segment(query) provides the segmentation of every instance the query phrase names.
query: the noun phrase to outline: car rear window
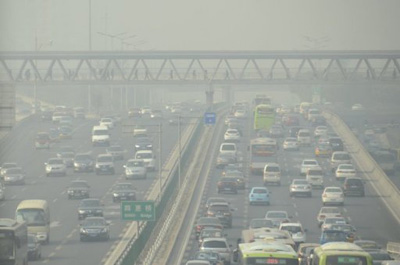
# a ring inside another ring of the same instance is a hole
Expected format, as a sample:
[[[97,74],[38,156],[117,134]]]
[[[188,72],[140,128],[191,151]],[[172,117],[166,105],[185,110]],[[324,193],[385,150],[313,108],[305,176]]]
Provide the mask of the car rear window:
[[[337,154],[334,154],[334,155],[333,159],[336,160],[350,160],[350,155],[346,153],[341,153]]]
[[[266,171],[269,172],[280,172],[280,167],[276,166],[267,166]]]
[[[223,241],[207,241],[203,243],[203,247],[208,248],[227,248],[227,246],[225,242]]]
[[[308,132],[299,132],[298,135],[300,137],[309,137],[310,135],[310,133]]]
[[[263,189],[255,189],[254,188],[253,193],[262,194],[266,194],[267,192],[267,190]]]

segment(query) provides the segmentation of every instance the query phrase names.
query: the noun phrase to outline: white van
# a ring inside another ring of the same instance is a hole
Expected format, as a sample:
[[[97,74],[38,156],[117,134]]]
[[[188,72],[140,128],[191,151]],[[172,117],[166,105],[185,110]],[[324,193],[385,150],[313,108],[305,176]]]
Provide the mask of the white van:
[[[107,126],[93,126],[92,133],[92,142],[93,146],[100,145],[102,145],[109,146],[110,140],[110,134]]]
[[[320,110],[314,108],[310,108],[308,111],[307,116],[308,121],[312,121],[312,119],[321,115],[321,114]]]
[[[219,152],[222,154],[223,153],[229,153],[235,156],[237,155],[237,147],[235,143],[222,143],[220,146]]]
[[[134,159],[139,159],[143,160],[147,170],[151,171],[155,171],[155,156],[152,150],[140,150],[136,152],[135,155]]]
[[[307,146],[311,145],[311,134],[309,130],[307,129],[301,129],[298,131],[297,138],[298,144],[303,146]]]
[[[39,241],[48,244],[50,237],[50,212],[49,207],[47,201],[43,200],[22,200],[19,204],[16,210],[16,215],[15,219],[19,222],[26,222],[28,229],[28,234],[35,234],[38,240]]]
[[[308,169],[306,175],[306,180],[311,184],[313,188],[316,187],[320,188],[324,188],[324,183],[323,179],[324,175],[323,171],[321,167],[314,167]]]
[[[263,179],[264,185],[267,185],[269,183],[273,183],[279,185],[281,184],[281,170],[279,164],[275,163],[269,163],[265,165],[263,173]]]

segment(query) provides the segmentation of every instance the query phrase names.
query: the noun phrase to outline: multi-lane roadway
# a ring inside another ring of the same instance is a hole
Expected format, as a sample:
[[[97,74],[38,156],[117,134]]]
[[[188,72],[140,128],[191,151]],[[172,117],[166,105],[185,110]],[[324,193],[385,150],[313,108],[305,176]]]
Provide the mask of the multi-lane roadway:
[[[74,133],[72,139],[53,144],[49,150],[35,150],[34,139],[38,131],[48,131],[49,128],[58,126],[49,122],[40,121],[37,117],[23,122],[13,132],[12,137],[1,147],[0,162],[16,162],[26,171],[26,184],[22,186],[6,186],[6,201],[0,201],[0,218],[14,218],[16,207],[20,201],[28,199],[43,199],[49,201],[51,214],[51,221],[50,244],[42,247],[42,260],[32,262],[29,264],[50,264],[59,265],[80,264],[95,265],[102,264],[121,238],[128,223],[120,219],[120,204],[112,202],[112,195],[111,191],[114,183],[127,181],[123,176],[123,167],[124,161],[116,162],[116,175],[97,175],[93,173],[75,173],[69,168],[66,177],[46,177],[44,164],[48,158],[54,157],[61,146],[69,145],[73,147],[76,153],[83,152],[92,152],[94,158],[101,153],[105,153],[105,147],[92,147],[91,138],[91,130],[93,125],[98,124],[98,120],[74,120]],[[78,200],[68,200],[66,190],[71,181],[76,179],[82,179],[87,181],[91,187],[91,197],[100,198],[104,204],[104,214],[106,219],[111,221],[110,232],[111,239],[106,242],[79,242],[79,223],[77,214]],[[178,126],[170,126],[164,118],[162,130],[162,161],[166,158],[176,142],[178,133]],[[121,124],[112,130],[111,137],[111,142],[121,144],[126,151],[125,160],[134,157],[134,138],[131,134],[122,133]],[[158,171],[149,173],[146,180],[128,180],[135,185],[138,200],[143,199],[146,193],[158,174]],[[158,122],[149,119],[144,123],[149,124],[148,129],[153,140],[154,151],[160,160],[158,140]]]
[[[305,178],[300,176],[300,165],[303,159],[315,158],[314,152],[315,142],[309,147],[301,147],[299,151],[284,151],[281,147],[277,155],[278,162],[283,170],[282,175],[282,186],[268,186],[271,193],[271,206],[249,206],[248,194],[251,187],[263,186],[262,176],[251,175],[248,166],[250,156],[247,147],[251,138],[256,136],[251,128],[252,120],[250,116],[243,123],[246,129],[239,145],[243,158],[244,171],[247,175],[246,182],[246,189],[237,194],[217,194],[216,184],[221,174],[221,169],[213,169],[209,175],[200,208],[197,213],[197,217],[203,216],[204,204],[208,197],[223,197],[229,202],[234,210],[233,215],[233,227],[226,230],[230,244],[235,248],[237,240],[241,235],[242,229],[248,229],[250,220],[254,218],[263,218],[268,210],[285,210],[291,215],[293,221],[300,222],[307,231],[307,242],[319,242],[321,231],[317,224],[316,216],[322,206],[321,195],[323,190],[313,190],[312,197],[290,198],[289,193],[289,185],[294,178]],[[389,241],[400,241],[399,225],[389,213],[367,182],[365,197],[346,197],[344,206],[339,206],[349,223],[355,226],[357,230],[356,234],[359,238],[375,240],[383,246]],[[324,186],[341,186],[341,182],[337,181],[331,171],[328,158],[318,158],[319,163],[325,171]],[[193,229],[187,246],[182,264],[192,256],[198,250],[198,246]],[[313,130],[307,122],[302,120],[302,126],[308,127]],[[219,134],[220,142],[223,142],[223,137]],[[214,158],[219,146],[215,147]],[[358,174],[363,177],[362,168]],[[281,144],[282,139],[278,139]]]

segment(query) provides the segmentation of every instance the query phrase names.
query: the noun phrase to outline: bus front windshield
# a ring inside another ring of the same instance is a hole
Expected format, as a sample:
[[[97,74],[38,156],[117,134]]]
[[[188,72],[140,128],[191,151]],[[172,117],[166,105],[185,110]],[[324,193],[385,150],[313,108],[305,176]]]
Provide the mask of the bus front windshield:
[[[261,108],[257,108],[257,114],[262,115],[266,115],[271,114],[273,113],[273,109],[268,107],[262,107],[264,108],[259,107]]]
[[[365,257],[361,256],[349,256],[337,255],[327,256],[326,263],[328,265],[367,265],[367,261]]]
[[[5,260],[11,260],[15,258],[14,247],[14,241],[12,238],[4,237],[3,238],[0,234],[0,261]]]
[[[18,222],[26,221],[27,226],[45,226],[46,224],[45,215],[43,210],[37,209],[21,209],[17,211],[16,218]]]
[[[247,257],[244,263],[241,264],[246,265],[256,265],[260,264],[269,265],[298,265],[298,260],[296,259],[275,258],[272,257]]]

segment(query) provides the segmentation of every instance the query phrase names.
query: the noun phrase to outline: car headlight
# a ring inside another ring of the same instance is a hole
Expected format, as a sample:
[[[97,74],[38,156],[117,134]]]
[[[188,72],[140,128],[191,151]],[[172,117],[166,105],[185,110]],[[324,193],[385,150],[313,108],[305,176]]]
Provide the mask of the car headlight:
[[[85,212],[85,210],[78,210],[79,215],[80,214],[84,214]]]
[[[107,228],[103,228],[101,231],[101,233],[107,233],[108,231],[108,229]]]
[[[72,190],[67,190],[67,193],[70,194],[74,193],[74,191]]]
[[[147,147],[148,148],[152,148],[152,144],[148,144]]]
[[[96,213],[102,213],[102,210],[98,209],[100,210],[96,210]]]
[[[98,164],[95,165],[96,168],[100,168],[100,165]]]
[[[119,197],[119,194],[117,193],[113,193],[114,198],[115,197]]]
[[[133,173],[134,172],[130,169],[126,169],[126,171],[125,171],[127,175],[132,175]]]
[[[134,193],[129,193],[129,196],[134,196],[136,194]]]
[[[80,233],[84,234],[88,234],[87,233],[86,229],[82,228],[80,229]]]

